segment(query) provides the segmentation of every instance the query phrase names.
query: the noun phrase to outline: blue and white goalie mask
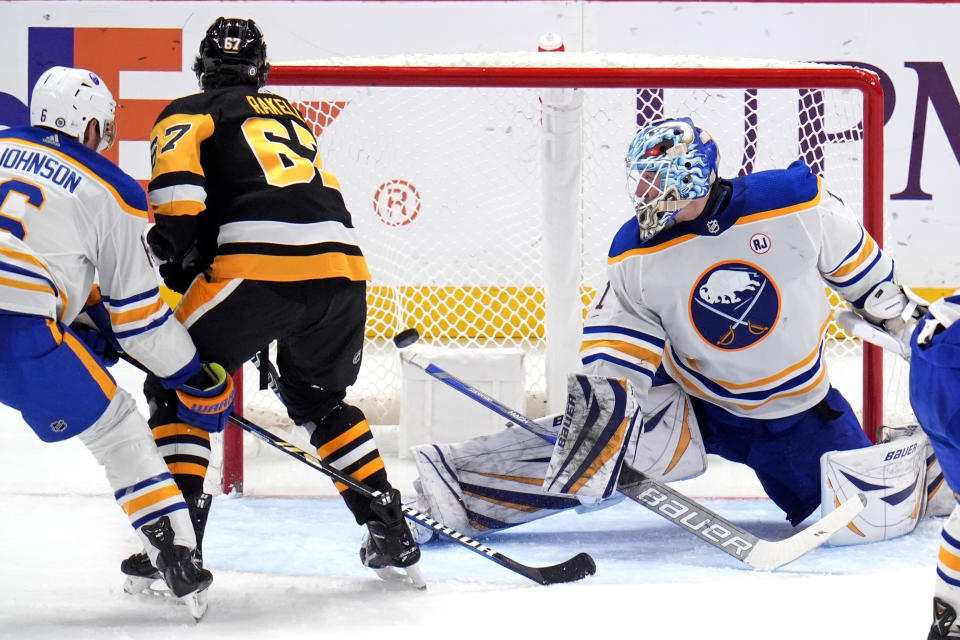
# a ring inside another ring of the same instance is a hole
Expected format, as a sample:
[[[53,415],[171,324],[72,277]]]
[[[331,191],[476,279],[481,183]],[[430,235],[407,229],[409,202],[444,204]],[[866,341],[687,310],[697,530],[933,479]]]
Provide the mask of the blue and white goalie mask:
[[[639,131],[630,144],[626,155],[627,185],[638,219],[641,239],[646,240],[663,230],[687,203],[707,195],[716,176],[719,153],[716,143],[708,133],[696,127],[689,117],[655,121]]]

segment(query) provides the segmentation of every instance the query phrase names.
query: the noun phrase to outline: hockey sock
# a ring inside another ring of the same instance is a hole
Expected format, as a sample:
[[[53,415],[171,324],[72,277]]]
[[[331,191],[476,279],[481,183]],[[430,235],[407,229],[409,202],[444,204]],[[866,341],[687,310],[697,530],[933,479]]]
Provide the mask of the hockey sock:
[[[152,427],[154,441],[183,495],[187,496],[202,493],[211,454],[210,443],[210,432],[181,422],[172,422]]]
[[[366,418],[359,408],[345,404],[340,404],[321,420],[314,423],[310,441],[317,449],[319,457],[332,466],[374,489],[385,491],[390,488],[383,462]],[[341,483],[334,483],[359,524],[363,524],[374,518],[368,499],[358,495]]]
[[[165,515],[169,515],[178,544],[191,548],[195,547],[195,535],[190,521],[186,502],[151,439],[148,428],[129,395],[119,390],[104,415],[95,424],[79,436],[81,440],[105,468],[107,478],[119,506],[126,514],[133,528],[140,534],[146,550],[151,553],[151,562],[155,559],[156,552],[142,535],[141,527],[156,521]]]
[[[960,504],[954,508],[949,518],[945,521],[941,536],[941,542],[937,565],[937,576],[935,590],[936,597],[952,606],[956,611],[960,611]]]

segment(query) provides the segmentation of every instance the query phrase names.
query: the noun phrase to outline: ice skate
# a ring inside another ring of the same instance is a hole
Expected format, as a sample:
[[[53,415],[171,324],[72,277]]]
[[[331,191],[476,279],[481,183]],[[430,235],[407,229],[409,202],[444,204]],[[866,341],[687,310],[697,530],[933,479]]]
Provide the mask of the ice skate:
[[[396,489],[392,489],[376,497],[371,503],[371,507],[378,519],[367,522],[368,531],[361,546],[360,553],[361,562],[366,566],[376,571],[379,577],[387,581],[399,581],[408,583],[421,590],[427,587],[418,563],[420,558],[420,550],[407,525],[401,510],[400,494]]]
[[[933,609],[934,621],[931,627],[927,640],[945,640],[951,638],[960,638],[960,626],[956,625],[957,617],[955,609],[951,605],[935,596]]]
[[[151,563],[146,553],[140,552],[132,555],[121,562],[121,571],[125,576],[123,587],[124,592],[133,595],[141,594],[162,596],[170,594],[163,580],[162,574]]]
[[[157,567],[170,591],[187,606],[194,619],[199,622],[207,610],[206,590],[212,582],[212,574],[201,566],[196,550],[174,544],[174,533],[168,517],[163,515],[156,523],[142,526],[141,530],[159,551],[157,558]]]
[[[168,588],[159,570],[153,565],[145,552],[137,552],[121,562],[121,571],[125,576],[123,587],[124,592],[133,595],[146,595],[175,598]],[[211,502],[212,496],[206,493],[199,493],[188,497],[187,502],[191,521],[193,525],[197,542],[196,550],[198,562],[202,568],[202,542]]]

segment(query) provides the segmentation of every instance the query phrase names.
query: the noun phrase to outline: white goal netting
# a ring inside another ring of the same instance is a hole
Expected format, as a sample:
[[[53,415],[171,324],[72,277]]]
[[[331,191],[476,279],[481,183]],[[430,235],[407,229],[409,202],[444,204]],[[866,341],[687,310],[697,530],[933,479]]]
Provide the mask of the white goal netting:
[[[269,89],[290,98],[305,115],[317,137],[326,170],[337,176],[374,277],[368,291],[369,315],[362,371],[348,395],[376,425],[398,423],[402,369],[390,338],[407,327],[417,327],[424,343],[451,349],[521,349],[524,354],[526,411],[535,417],[558,407],[562,378],[576,365],[580,323],[593,296],[605,283],[605,255],[614,232],[633,214],[625,185],[624,150],[638,127],[658,117],[686,114],[718,140],[722,177],[786,166],[800,156],[864,218],[869,230],[882,238],[882,95],[871,73],[846,67],[747,60],[686,59],[588,54],[544,53],[470,56],[421,56],[393,59],[346,59],[274,66]],[[864,382],[861,345],[832,327],[829,354],[832,379],[859,409],[885,393]],[[269,391],[258,391],[256,373],[248,371],[244,388],[247,413],[256,420],[284,422],[283,410]],[[904,374],[890,369],[885,411],[900,414],[905,410]]]

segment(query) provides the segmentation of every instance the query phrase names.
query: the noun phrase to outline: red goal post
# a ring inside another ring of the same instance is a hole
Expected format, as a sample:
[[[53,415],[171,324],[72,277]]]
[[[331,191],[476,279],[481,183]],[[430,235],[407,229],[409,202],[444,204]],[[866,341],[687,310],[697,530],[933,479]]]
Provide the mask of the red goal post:
[[[776,61],[591,54],[523,52],[512,54],[423,55],[389,58],[345,58],[303,63],[276,63],[271,70],[268,89],[286,96],[306,114],[320,145],[325,169],[338,177],[373,272],[363,374],[370,371],[373,387],[354,399],[373,420],[395,421],[398,399],[382,400],[399,386],[399,363],[394,363],[390,337],[408,326],[416,326],[429,344],[474,348],[520,346],[547,363],[533,401],[521,409],[539,415],[555,404],[549,398],[550,379],[570,369],[571,355],[554,356],[544,343],[581,320],[597,284],[578,274],[571,287],[535,278],[522,284],[509,282],[518,270],[503,262],[503,276],[465,271],[483,258],[443,254],[453,237],[447,229],[415,237],[413,229],[440,214],[455,218],[453,209],[481,198],[495,206],[512,174],[523,174],[519,183],[542,187],[550,180],[542,166],[529,171],[528,143],[513,148],[518,164],[506,177],[490,177],[496,188],[481,192],[481,184],[459,185],[458,171],[480,173],[486,165],[470,166],[467,158],[510,143],[519,127],[550,127],[549,119],[561,117],[572,95],[585,105],[592,96],[619,95],[617,107],[581,107],[579,127],[568,150],[588,151],[589,128],[597,121],[615,121],[618,135],[596,144],[621,161],[632,132],[642,119],[658,115],[690,115],[720,141],[721,158],[735,158],[722,175],[768,168],[757,150],[784,131],[788,134],[779,164],[808,154],[829,182],[843,170],[855,194],[851,203],[880,244],[884,235],[883,146],[883,93],[876,73],[848,66]],[[524,206],[505,207],[492,232],[506,244],[538,232],[541,245],[558,244],[554,257],[535,256],[550,274],[571,262],[565,234],[556,232],[550,219],[535,230],[508,231],[508,223],[531,208],[556,206],[529,203],[519,196]],[[582,232],[576,262],[589,263],[586,236],[596,223],[586,221],[584,210],[601,208],[619,226],[630,214],[625,186],[603,206],[588,202],[593,187],[585,175],[597,161],[579,159],[576,224]],[[884,416],[883,357],[876,347],[862,349],[862,422],[871,435]],[[403,281],[404,268],[378,260],[398,253],[398,245],[406,248],[420,267],[442,253],[444,262],[433,264],[434,274],[465,268],[460,281],[418,274]],[[242,486],[241,436],[237,432],[224,435],[224,490]],[[251,385],[248,369],[245,411],[256,418],[283,410]],[[476,210],[457,228],[466,236],[476,233],[477,243],[488,241]],[[422,167],[433,162],[446,169],[444,185],[432,186]],[[830,124],[835,102],[852,111],[840,125]],[[503,92],[490,99],[494,107],[479,117],[472,110],[494,91]],[[548,148],[535,159],[541,163],[563,143],[549,133]],[[782,121],[764,112],[764,103],[784,103]],[[729,142],[713,130],[728,123],[741,140]],[[364,101],[393,90],[382,103],[362,112]],[[547,308],[546,300],[562,300],[561,320]],[[568,335],[554,347],[577,355]],[[467,143],[454,138],[480,120]],[[687,91],[702,94],[689,102],[672,102]],[[635,121],[625,123],[622,112],[634,110]],[[513,101],[520,92],[532,93],[540,105],[526,97]],[[394,137],[405,137],[396,150],[388,150]],[[850,132],[844,140],[834,137],[837,128]],[[382,360],[391,372],[373,371]],[[486,145],[486,131],[500,137]],[[853,342],[834,330],[834,340]],[[441,124],[448,115],[460,125]],[[524,244],[516,252],[532,254]],[[635,96],[635,108],[624,103]]]

